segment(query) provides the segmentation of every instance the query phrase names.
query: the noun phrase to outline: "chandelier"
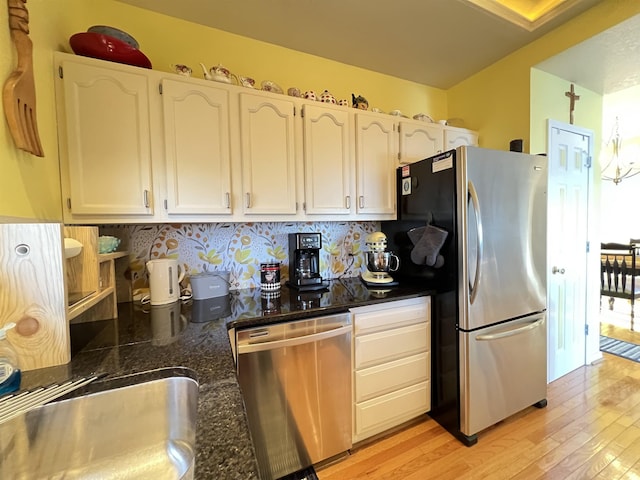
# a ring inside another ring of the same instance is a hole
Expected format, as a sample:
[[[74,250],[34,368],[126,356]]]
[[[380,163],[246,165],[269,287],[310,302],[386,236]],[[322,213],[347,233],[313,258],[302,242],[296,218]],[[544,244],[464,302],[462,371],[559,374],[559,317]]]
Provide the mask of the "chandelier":
[[[627,151],[622,156],[621,147],[621,138],[619,132],[619,126],[618,117],[616,117],[615,123],[611,137],[607,142],[603,151],[602,158],[609,153],[611,157],[607,160],[602,160],[600,165],[604,165],[601,170],[601,179],[613,182],[616,186],[625,178],[630,178],[640,173],[640,163],[636,160],[635,155],[630,155],[631,151]]]

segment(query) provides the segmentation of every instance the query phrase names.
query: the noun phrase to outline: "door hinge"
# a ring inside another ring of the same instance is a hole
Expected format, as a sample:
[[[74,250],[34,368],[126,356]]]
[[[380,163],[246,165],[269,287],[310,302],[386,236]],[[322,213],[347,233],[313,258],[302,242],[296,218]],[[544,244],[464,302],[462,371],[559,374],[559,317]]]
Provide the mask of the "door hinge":
[[[165,210],[168,210],[168,200],[166,199],[164,199],[164,206]]]
[[[589,326],[587,323],[585,326],[585,335],[589,335]]]
[[[296,114],[296,106],[293,106],[293,115],[295,118]]]
[[[587,156],[585,167],[587,168],[591,168],[592,166],[592,156],[588,155]]]
[[[69,196],[67,199],[67,207],[70,212],[71,210],[71,200]]]
[[[161,95],[163,94],[163,90],[162,83],[159,83],[158,88],[160,96]]]
[[[586,253],[589,253],[590,251],[590,243],[588,240],[586,243]]]
[[[304,107],[301,107],[300,112],[301,119],[302,118],[306,117],[305,116],[305,111]],[[295,111],[295,106],[294,108],[294,113]]]
[[[63,79],[64,78],[63,71],[63,67],[61,66],[59,66],[58,71],[59,78]]]

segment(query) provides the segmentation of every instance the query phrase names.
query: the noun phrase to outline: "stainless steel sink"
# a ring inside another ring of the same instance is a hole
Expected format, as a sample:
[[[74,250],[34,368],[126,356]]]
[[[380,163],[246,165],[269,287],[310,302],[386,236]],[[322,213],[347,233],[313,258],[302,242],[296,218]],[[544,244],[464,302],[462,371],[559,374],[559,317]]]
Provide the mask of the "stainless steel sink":
[[[196,418],[197,411],[198,383],[192,378],[181,376],[171,376],[132,385],[111,388],[98,392],[89,392],[80,396],[44,405],[0,425],[0,479],[103,479],[192,479],[194,474]],[[91,388],[100,388],[97,383]]]

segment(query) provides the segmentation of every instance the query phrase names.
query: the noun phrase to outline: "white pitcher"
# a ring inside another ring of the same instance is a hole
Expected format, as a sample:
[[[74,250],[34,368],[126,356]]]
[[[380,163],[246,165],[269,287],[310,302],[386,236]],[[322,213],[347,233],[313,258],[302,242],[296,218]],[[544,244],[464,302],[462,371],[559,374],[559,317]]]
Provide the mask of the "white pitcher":
[[[184,277],[184,271],[180,271],[177,260],[165,258],[147,261],[146,266],[149,273],[150,295],[150,301],[151,305],[162,305],[175,302],[180,298],[180,282]]]

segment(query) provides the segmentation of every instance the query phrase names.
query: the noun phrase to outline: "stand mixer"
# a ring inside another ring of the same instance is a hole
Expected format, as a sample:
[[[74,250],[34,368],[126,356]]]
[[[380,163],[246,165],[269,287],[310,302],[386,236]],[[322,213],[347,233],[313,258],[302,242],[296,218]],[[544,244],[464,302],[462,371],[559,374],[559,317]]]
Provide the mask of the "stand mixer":
[[[388,273],[397,271],[399,267],[399,258],[391,252],[386,252],[387,244],[387,238],[385,234],[381,232],[373,232],[366,237],[365,244],[368,250],[364,252],[365,258],[365,263],[367,270],[361,274],[361,278],[364,283],[369,286],[379,286],[384,285],[389,286],[397,284]]]

